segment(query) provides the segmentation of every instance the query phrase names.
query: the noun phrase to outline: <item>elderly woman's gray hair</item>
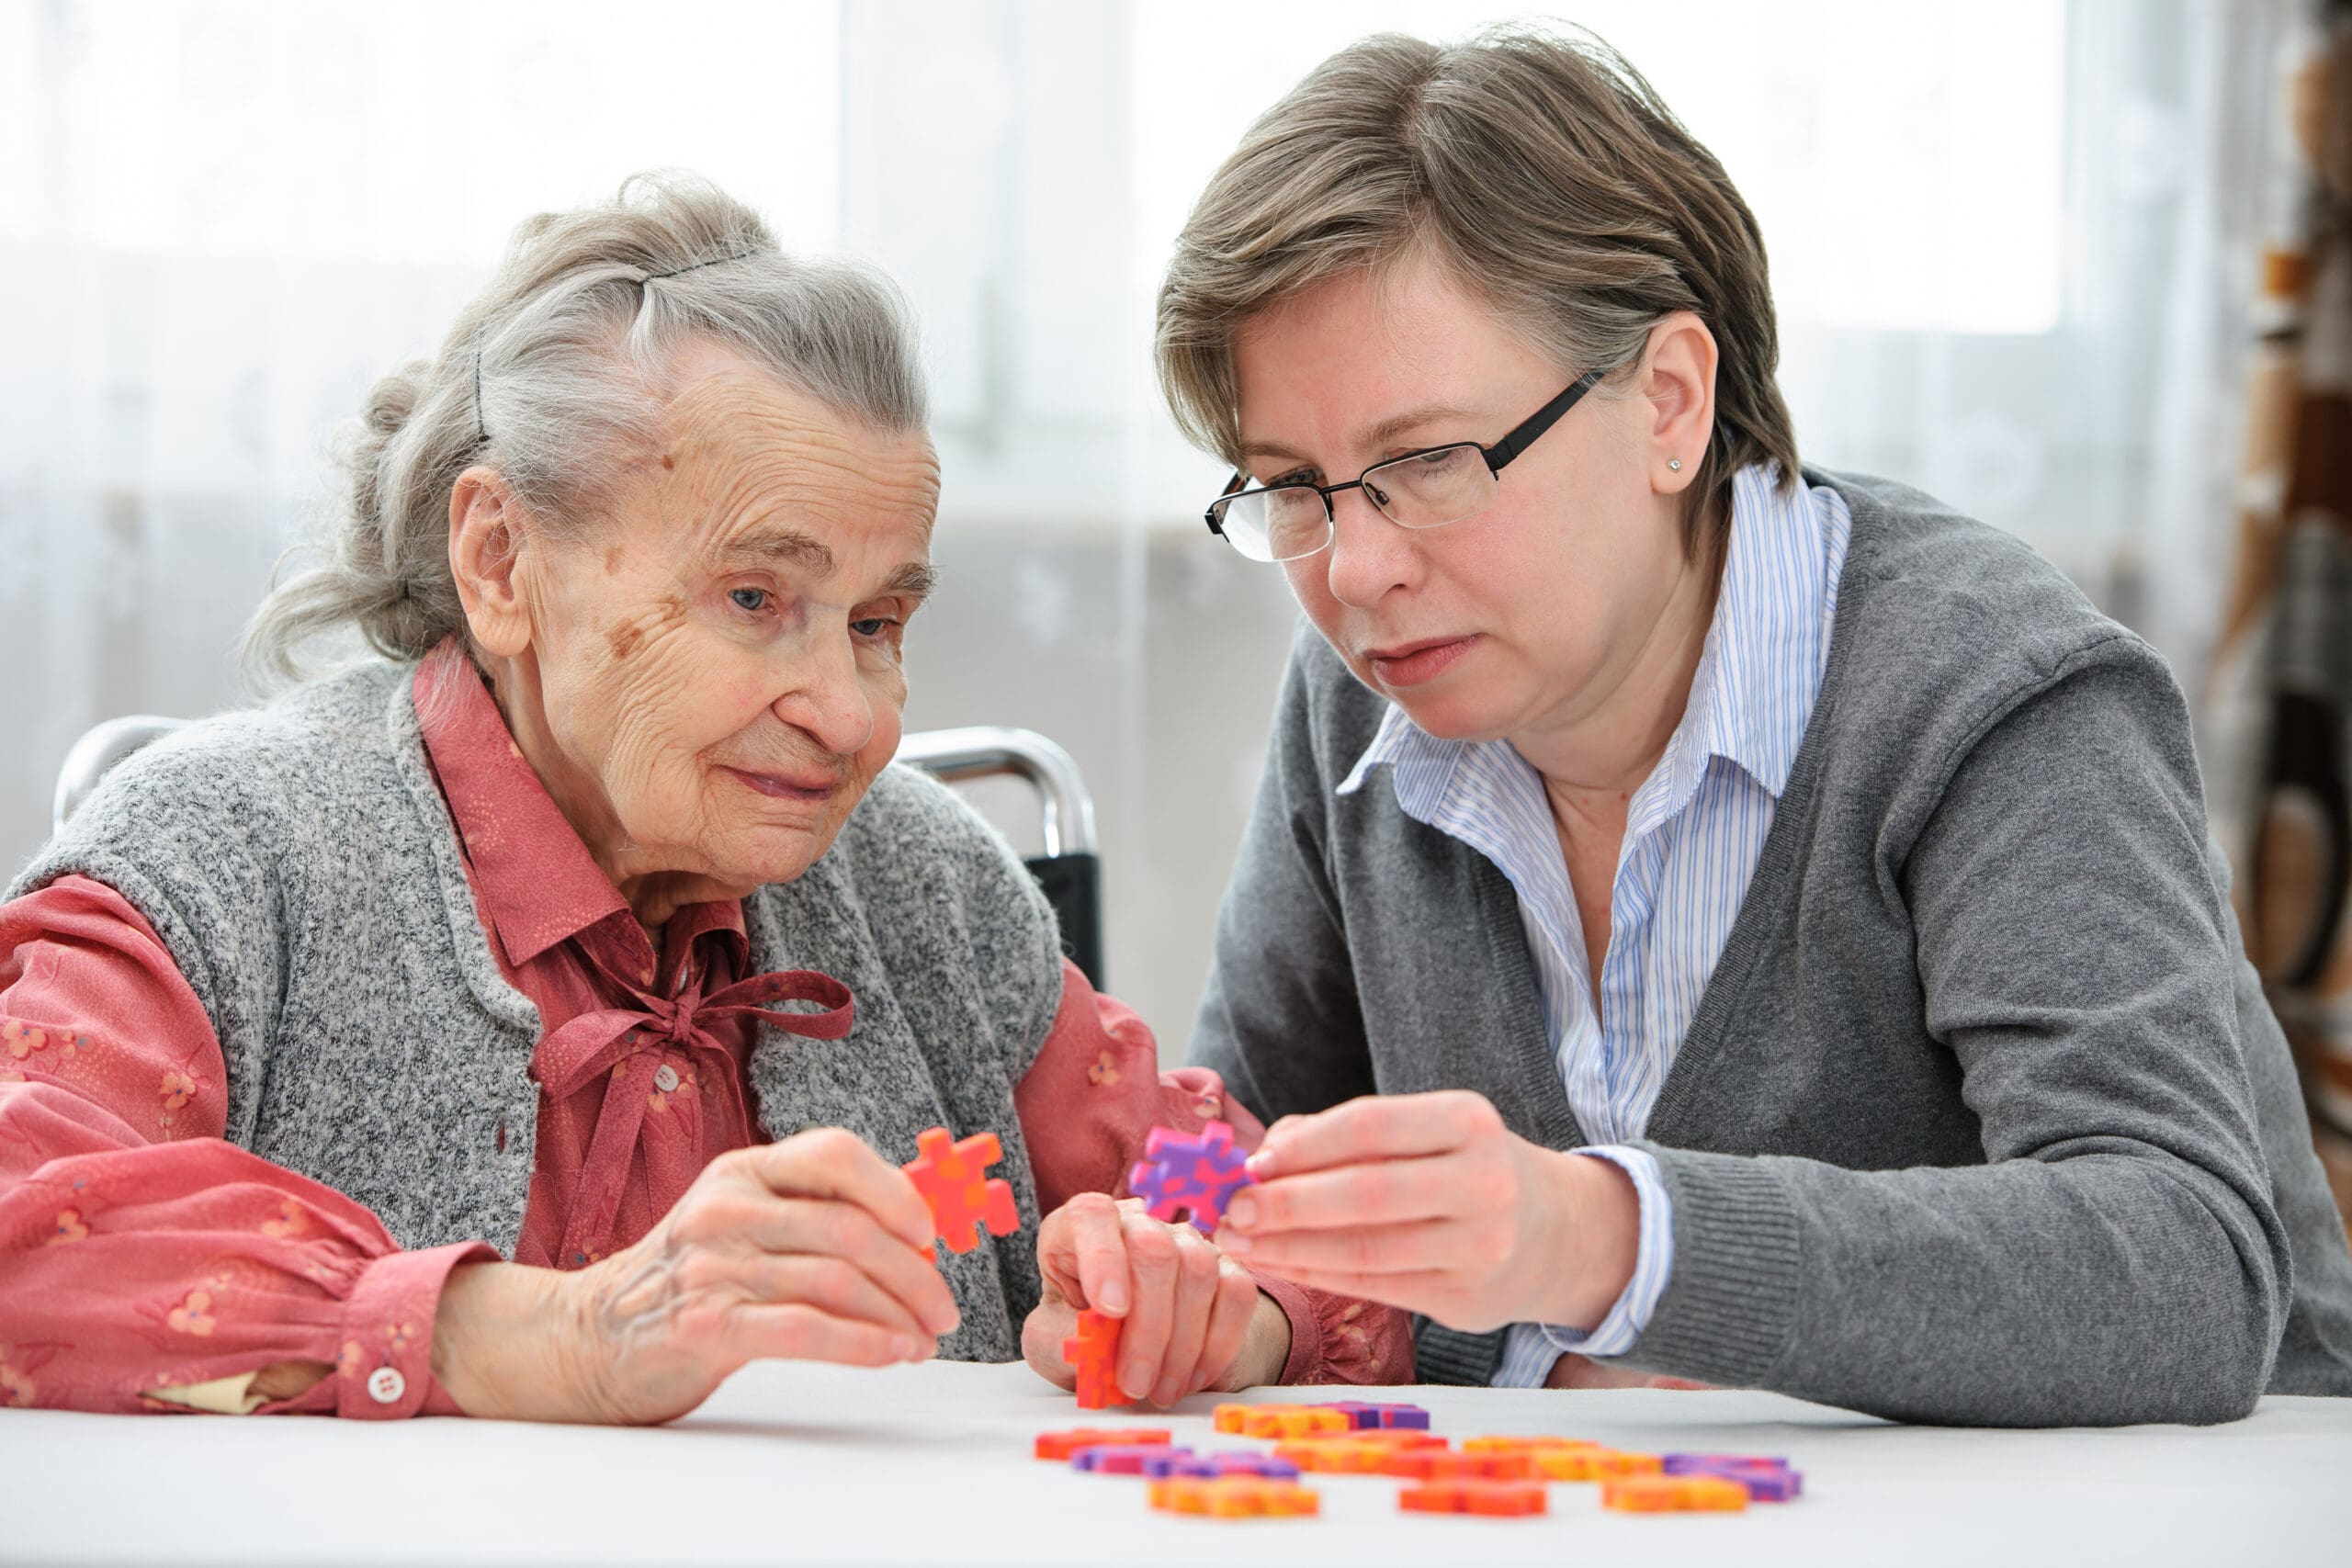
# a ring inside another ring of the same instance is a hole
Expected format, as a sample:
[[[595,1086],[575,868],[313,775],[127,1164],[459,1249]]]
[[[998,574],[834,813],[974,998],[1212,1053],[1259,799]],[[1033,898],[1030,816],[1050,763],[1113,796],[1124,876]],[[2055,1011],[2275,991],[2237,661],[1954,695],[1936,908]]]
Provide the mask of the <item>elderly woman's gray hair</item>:
[[[458,476],[476,463],[497,470],[536,524],[553,529],[591,529],[619,471],[650,446],[676,350],[696,338],[719,342],[831,411],[888,434],[922,430],[926,401],[910,316],[897,288],[877,272],[842,260],[786,256],[758,214],[700,178],[673,175],[633,177],[609,204],[536,217],[522,224],[498,273],[457,320],[435,360],[413,362],[373,386],[344,458],[351,477],[348,508],[322,542],[324,563],[273,590],[246,629],[242,661],[256,687],[300,677],[311,639],[355,628],[377,652],[414,660],[465,626],[447,557],[449,500]]]

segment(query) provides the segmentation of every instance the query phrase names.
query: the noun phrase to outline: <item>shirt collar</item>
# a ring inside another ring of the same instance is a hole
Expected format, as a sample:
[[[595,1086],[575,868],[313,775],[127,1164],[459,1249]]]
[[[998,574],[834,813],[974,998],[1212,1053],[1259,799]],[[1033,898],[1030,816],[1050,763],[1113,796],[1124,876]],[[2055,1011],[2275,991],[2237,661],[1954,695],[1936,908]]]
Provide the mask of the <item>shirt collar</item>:
[[[1792,496],[1777,489],[1777,468],[1760,464],[1736,473],[1730,538],[1718,598],[1684,713],[1662,761],[1674,810],[1691,797],[1711,758],[1720,756],[1744,769],[1777,798],[1783,790],[1807,721],[1821,664],[1825,549],[1815,497],[1802,487]],[[1430,737],[1392,703],[1374,738],[1335,793],[1354,794],[1376,766],[1390,766],[1400,808],[1424,823],[1431,818],[1461,760],[1476,748],[1508,742],[1456,742]]]
[[[418,667],[412,690],[423,739],[474,875],[477,901],[512,963],[519,966],[615,915],[634,921],[628,904],[594,858],[517,747],[483,678],[453,638],[441,643]],[[741,905],[722,900],[682,908],[674,919],[690,920],[687,929],[664,935],[691,937],[709,929],[743,930]]]

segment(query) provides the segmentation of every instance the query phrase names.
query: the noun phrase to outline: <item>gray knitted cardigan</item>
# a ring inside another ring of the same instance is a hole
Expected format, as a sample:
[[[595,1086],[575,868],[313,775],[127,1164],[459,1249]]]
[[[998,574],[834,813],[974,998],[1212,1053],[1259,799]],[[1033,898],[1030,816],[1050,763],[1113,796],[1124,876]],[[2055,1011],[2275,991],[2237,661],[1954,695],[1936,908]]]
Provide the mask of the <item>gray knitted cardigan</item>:
[[[365,1203],[404,1248],[484,1238],[512,1256],[533,1162],[537,1088],[528,1070],[541,1030],[536,1007],[501,977],[466,879],[456,832],[431,772],[410,695],[413,667],[378,663],[300,689],[266,708],[206,720],[141,752],[117,769],[9,890],[11,897],[72,873],[114,886],[153,924],[212,1021],[225,1057],[228,1140]],[[845,1126],[895,1163],[911,1158],[923,1127],[999,1134],[1022,1229],[943,1262],[963,1317],[941,1354],[964,1360],[1016,1359],[1020,1323],[1038,1300],[1035,1189],[1012,1095],[1048,1032],[1060,1000],[1060,948],[1051,910],[1007,845],[948,791],[914,771],[892,766],[878,776],[828,852],[796,882],[762,887],[743,904],[753,970],[816,969],[841,978],[854,994],[854,1028],[844,1041],[815,1042],[762,1025],[749,1070],[764,1131],[777,1139],[811,1126]]]
[[[2162,660],[2019,543],[1883,480],[1808,474],[1846,497],[1854,523],[1823,685],[1747,893],[1645,1129],[1673,1204],[1672,1274],[1630,1364],[1916,1419],[2003,1424],[2211,1421],[2243,1415],[2260,1392],[2352,1393],[2352,1256],[2313,1152],[2289,1049],[2246,960],[2208,835],[2186,704]],[[1269,1120],[1366,1093],[1464,1088],[1484,1092],[1521,1136],[1558,1149],[1584,1143],[1555,1061],[1512,888],[1478,852],[1404,815],[1387,785],[1336,795],[1386,708],[1312,631],[1302,632],[1284,682],[1256,811],[1227,899],[1193,1052]],[[1427,1325],[1419,1339],[1421,1373],[1434,1381],[1486,1381],[1498,1338]]]

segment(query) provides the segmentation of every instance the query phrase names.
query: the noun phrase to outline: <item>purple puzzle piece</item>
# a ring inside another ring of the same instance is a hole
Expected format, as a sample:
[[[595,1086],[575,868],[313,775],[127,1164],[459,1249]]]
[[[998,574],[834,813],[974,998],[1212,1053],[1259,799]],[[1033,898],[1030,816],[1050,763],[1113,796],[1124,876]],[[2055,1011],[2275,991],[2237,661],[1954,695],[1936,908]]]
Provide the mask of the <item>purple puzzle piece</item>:
[[[1734,1481],[1748,1490],[1752,1502],[1790,1502],[1802,1494],[1802,1473],[1790,1468],[1785,1459],[1714,1454],[1675,1453],[1663,1456],[1662,1470],[1665,1474],[1699,1475]]]
[[[1179,1457],[1191,1454],[1190,1447],[1163,1444],[1136,1445],[1107,1444],[1084,1447],[1073,1451],[1070,1461],[1073,1469],[1104,1474],[1141,1474],[1147,1461],[1154,1458]]]
[[[1411,1404],[1379,1404],[1370,1407],[1378,1413],[1378,1424],[1382,1428],[1428,1430],[1430,1426],[1430,1413],[1424,1408]]]
[[[1182,1134],[1164,1127],[1153,1129],[1147,1141],[1145,1160],[1135,1163],[1128,1175],[1129,1191],[1147,1201],[1147,1212],[1164,1222],[1174,1223],[1182,1215],[1205,1235],[1215,1233],[1232,1193],[1256,1181],[1245,1166],[1246,1156],[1233,1147],[1230,1124],[1212,1120],[1198,1135]]]
[[[1150,1478],[1191,1478],[1216,1479],[1229,1476],[1248,1476],[1274,1480],[1297,1480],[1300,1468],[1291,1461],[1254,1451],[1228,1451],[1204,1455],[1172,1454],[1146,1458],[1142,1473]]]

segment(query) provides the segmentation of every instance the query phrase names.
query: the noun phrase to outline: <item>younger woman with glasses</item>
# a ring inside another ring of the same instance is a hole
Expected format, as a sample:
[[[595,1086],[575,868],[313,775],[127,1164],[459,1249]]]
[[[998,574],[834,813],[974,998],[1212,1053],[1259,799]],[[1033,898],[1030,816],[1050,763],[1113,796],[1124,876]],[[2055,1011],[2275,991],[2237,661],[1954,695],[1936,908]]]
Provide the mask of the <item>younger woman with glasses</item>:
[[[1255,125],[1194,208],[1159,298],[1159,367],[1180,423],[1238,471],[1207,522],[1233,547],[1283,570],[1308,621],[1291,654],[1257,806],[1224,907],[1193,1055],[1272,1125],[1218,1239],[1256,1268],[1418,1313],[1425,1379],[1529,1384],[1594,1382],[1602,1368],[1772,1389],[1897,1417],[2007,1425],[2223,1420],[2267,1391],[2352,1393],[2352,1258],[2312,1149],[2287,1046],[2240,947],[2178,687],[2161,659],[2020,544],[1899,484],[1804,468],[1774,377],[1777,346],[1760,232],[1724,171],[1625,63],[1597,45],[1510,30],[1456,49],[1377,37],[1333,56]],[[1818,217],[1899,264],[1903,245],[1860,206]]]

